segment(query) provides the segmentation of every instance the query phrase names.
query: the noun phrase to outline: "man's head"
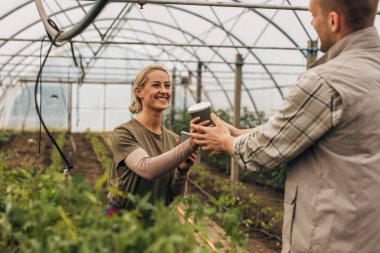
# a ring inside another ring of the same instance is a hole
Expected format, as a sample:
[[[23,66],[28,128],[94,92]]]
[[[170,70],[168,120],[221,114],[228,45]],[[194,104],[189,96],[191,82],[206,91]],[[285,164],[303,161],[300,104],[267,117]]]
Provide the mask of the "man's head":
[[[373,26],[376,15],[378,3],[379,0],[310,0],[310,4],[309,8],[313,16],[312,24],[317,32],[321,41],[321,51],[325,52],[337,42],[348,34],[367,27]]]

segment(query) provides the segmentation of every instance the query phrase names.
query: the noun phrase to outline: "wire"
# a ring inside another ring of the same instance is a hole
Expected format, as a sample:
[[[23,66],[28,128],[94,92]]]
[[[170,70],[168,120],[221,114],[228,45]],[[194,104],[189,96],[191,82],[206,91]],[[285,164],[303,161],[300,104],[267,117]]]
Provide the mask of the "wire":
[[[40,155],[41,151],[41,137],[42,127],[41,120],[39,125],[38,140],[38,152]],[[40,84],[40,110],[42,110],[42,106],[41,108],[42,102],[42,73],[41,71]],[[45,36],[44,36],[41,43],[40,50],[40,67],[41,69],[42,61],[42,47],[44,42],[47,37]]]
[[[66,168],[60,172],[69,172],[72,168],[73,170],[73,165],[69,162],[65,155],[58,145],[46,126],[41,114],[40,108],[38,104],[37,98],[37,94],[39,83],[43,68],[44,67],[49,55],[52,48],[56,40],[61,33],[61,31],[57,33],[57,34],[52,41],[50,46],[43,61],[39,71],[37,77],[35,84],[35,97],[34,95],[35,101],[35,108],[41,123],[45,131],[52,142],[57,149],[60,155],[66,164]]]
[[[75,54],[73,42],[70,40],[71,51],[73,60],[76,67],[78,67],[78,65]]]

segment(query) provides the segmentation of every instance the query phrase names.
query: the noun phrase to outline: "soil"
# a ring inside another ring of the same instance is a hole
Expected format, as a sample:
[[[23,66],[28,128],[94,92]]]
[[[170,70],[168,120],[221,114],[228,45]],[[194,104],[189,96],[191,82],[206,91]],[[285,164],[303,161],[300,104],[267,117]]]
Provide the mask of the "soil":
[[[70,136],[66,142],[64,149],[68,155],[73,167],[71,174],[75,176],[77,175],[85,177],[87,182],[91,185],[95,185],[96,180],[102,176],[104,172],[102,165],[97,158],[95,153],[93,151],[90,141],[86,139],[84,134],[79,133],[75,133]]]
[[[7,163],[6,169],[25,168],[29,168],[33,167],[41,169],[46,169],[51,163],[50,159],[51,149],[55,147],[44,132],[41,136],[41,153],[38,152],[38,132],[27,132],[20,134],[16,134],[9,143],[2,147],[0,151]],[[96,180],[103,175],[103,169],[92,149],[91,144],[88,140],[85,139],[84,134],[72,134],[70,138],[66,141],[66,145],[63,149],[64,153],[74,167],[69,174],[84,176],[90,185],[94,185]]]
[[[29,133],[16,134],[10,142],[1,148],[0,152],[4,157],[7,162],[6,169],[13,169],[19,167],[27,167],[25,168],[35,167],[43,169],[50,165],[50,158],[51,148],[55,148],[45,134],[42,135],[41,148],[41,154],[38,153],[38,133]],[[79,175],[84,176],[90,185],[94,185],[97,178],[103,176],[103,169],[92,149],[90,142],[86,139],[84,134],[72,134],[64,147],[64,151],[68,158],[72,163],[74,168],[71,172],[74,176]],[[247,252],[258,253],[273,253],[280,252],[280,242],[272,240],[260,233],[251,233],[249,239]],[[261,201],[269,206],[278,205],[282,205],[282,196],[278,192],[270,190],[250,184],[245,184],[248,190],[261,196]],[[190,184],[189,185],[188,193],[196,195],[201,199],[205,197]],[[110,148],[109,134],[102,135],[105,144]],[[227,177],[226,175],[210,167],[210,171],[223,177]]]
[[[41,136],[40,149],[41,152],[39,154],[38,133],[36,132],[34,133],[24,133],[15,135],[0,151],[7,163],[6,169],[23,168],[29,168],[33,167],[43,169],[50,165],[50,157],[45,154],[50,154],[50,150],[52,146],[51,142],[48,140],[47,135],[44,134]]]

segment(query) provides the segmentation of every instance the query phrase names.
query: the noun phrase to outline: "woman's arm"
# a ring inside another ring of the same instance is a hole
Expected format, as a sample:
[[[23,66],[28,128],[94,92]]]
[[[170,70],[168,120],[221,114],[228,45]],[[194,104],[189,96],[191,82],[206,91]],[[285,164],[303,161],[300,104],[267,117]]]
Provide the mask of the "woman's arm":
[[[170,171],[176,168],[194,152],[193,148],[189,140],[187,140],[173,149],[158,156],[154,157],[150,157],[144,149],[138,148],[131,152],[124,160],[125,164],[134,172],[140,176],[144,178],[149,180],[153,180],[158,178]]]
[[[172,191],[173,197],[179,196],[182,195],[183,197],[187,191],[187,183],[189,175],[189,170],[191,166],[195,163],[198,152],[197,150],[190,155],[186,161],[181,164],[180,165],[175,172],[174,178],[172,182]]]

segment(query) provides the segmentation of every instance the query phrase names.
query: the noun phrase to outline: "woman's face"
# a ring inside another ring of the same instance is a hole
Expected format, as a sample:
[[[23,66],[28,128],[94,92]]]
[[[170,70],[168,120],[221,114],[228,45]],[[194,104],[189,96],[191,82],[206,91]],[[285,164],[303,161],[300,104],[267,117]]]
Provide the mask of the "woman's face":
[[[147,109],[160,112],[168,108],[170,104],[172,93],[172,89],[169,77],[166,73],[160,70],[156,70],[149,73],[148,78],[143,88],[137,88],[137,93],[138,97],[140,97],[142,104],[143,111]]]

